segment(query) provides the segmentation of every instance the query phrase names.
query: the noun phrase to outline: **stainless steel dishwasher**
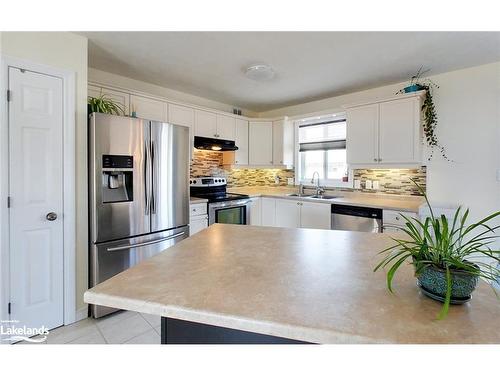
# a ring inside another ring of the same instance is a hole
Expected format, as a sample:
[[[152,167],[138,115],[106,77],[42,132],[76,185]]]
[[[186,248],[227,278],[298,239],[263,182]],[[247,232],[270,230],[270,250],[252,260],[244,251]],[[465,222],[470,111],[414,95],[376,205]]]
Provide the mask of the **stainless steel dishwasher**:
[[[331,229],[367,232],[382,232],[382,209],[356,206],[332,204],[331,209]]]

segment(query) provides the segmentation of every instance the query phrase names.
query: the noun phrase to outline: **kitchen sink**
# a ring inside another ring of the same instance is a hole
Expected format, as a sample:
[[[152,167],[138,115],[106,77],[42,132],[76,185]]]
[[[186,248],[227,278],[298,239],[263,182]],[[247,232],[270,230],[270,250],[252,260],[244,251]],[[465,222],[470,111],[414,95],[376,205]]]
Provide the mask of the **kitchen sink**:
[[[293,193],[291,194],[287,194],[287,196],[294,197],[308,198],[315,199],[329,200],[332,199],[340,198],[340,196],[322,195],[311,195],[303,194]]]
[[[340,198],[340,196],[322,195],[312,195],[307,197],[310,197],[308,198],[319,199],[328,200],[333,199]]]

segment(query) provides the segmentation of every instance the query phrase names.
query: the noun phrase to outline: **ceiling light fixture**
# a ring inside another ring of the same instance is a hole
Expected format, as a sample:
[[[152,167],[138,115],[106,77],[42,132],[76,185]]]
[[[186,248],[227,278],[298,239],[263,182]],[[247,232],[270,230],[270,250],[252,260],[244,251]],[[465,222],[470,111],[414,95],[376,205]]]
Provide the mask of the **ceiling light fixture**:
[[[266,64],[257,64],[247,67],[247,68],[245,72],[246,76],[250,79],[257,81],[266,81],[270,80],[275,77],[275,72],[272,67]]]

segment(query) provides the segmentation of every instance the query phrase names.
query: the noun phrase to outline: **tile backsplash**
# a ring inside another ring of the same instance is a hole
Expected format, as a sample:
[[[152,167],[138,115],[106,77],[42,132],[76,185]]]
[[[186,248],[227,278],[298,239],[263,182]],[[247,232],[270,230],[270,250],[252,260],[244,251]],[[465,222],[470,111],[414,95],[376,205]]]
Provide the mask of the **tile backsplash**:
[[[365,188],[367,180],[379,182],[379,189],[375,191],[391,194],[408,195],[421,195],[417,187],[412,183],[411,179],[417,182],[422,187],[425,192],[426,188],[426,167],[424,166],[417,169],[360,169],[354,170],[354,180],[361,180],[361,190],[371,192],[375,190],[366,190]]]
[[[193,150],[193,161],[191,165],[190,172],[191,177],[216,176],[223,176],[227,178],[228,186],[233,187],[256,186],[286,186],[288,183],[288,178],[294,178],[294,170],[270,169],[235,169],[227,166],[223,166],[223,156],[222,152],[197,150]],[[406,195],[420,195],[419,191],[410,179],[416,180],[419,185],[426,189],[426,167],[422,167],[417,169],[360,169],[354,170],[354,179],[361,180],[361,189],[339,189],[346,191],[380,192],[389,194]],[[371,189],[365,189],[367,180],[379,182],[379,189],[375,190]],[[276,185],[276,175],[279,179],[279,183]]]

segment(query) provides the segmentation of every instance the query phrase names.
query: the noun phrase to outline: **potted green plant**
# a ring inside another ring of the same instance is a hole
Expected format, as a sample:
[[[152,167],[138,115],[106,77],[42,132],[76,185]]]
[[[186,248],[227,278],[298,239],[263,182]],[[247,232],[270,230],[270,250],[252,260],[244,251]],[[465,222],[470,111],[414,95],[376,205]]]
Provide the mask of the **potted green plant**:
[[[396,243],[380,252],[385,255],[382,261],[375,267],[375,271],[389,266],[386,277],[388,290],[393,293],[392,283],[395,273],[408,260],[414,267],[418,285],[424,294],[444,303],[437,319],[442,319],[447,315],[450,303],[455,304],[463,303],[468,301],[480,278],[492,283],[498,280],[500,276],[500,269],[487,261],[491,261],[497,264],[500,260],[500,251],[491,249],[490,245],[499,237],[494,232],[500,225],[488,225],[492,220],[500,215],[500,210],[472,224],[467,224],[469,209],[463,211],[461,207],[457,208],[452,221],[443,215],[435,216],[425,192],[418,184],[414,182],[425,199],[430,211],[430,216],[424,219],[410,218],[400,213],[404,221],[404,227],[398,227],[408,236],[399,238],[392,238]]]
[[[106,97],[106,95],[101,93],[100,97],[88,97],[88,114],[95,112],[120,115],[125,115],[124,109],[122,105],[113,101],[112,99]]]
[[[433,90],[440,87],[428,78],[422,78],[423,74],[427,73],[430,69],[424,70],[421,66],[414,76],[412,76],[408,85],[397,92],[400,93],[409,93],[424,90],[426,94],[423,101],[421,109],[423,120],[423,128],[425,140],[430,149],[429,160],[431,160],[436,149],[440,152],[442,156],[445,160],[449,160],[444,147],[439,141],[436,133],[436,129],[438,118],[433,99]]]

